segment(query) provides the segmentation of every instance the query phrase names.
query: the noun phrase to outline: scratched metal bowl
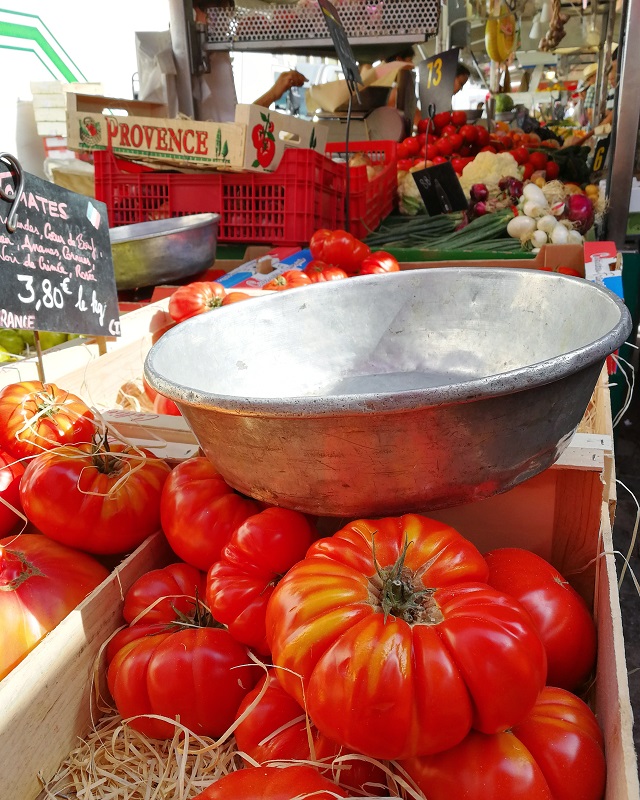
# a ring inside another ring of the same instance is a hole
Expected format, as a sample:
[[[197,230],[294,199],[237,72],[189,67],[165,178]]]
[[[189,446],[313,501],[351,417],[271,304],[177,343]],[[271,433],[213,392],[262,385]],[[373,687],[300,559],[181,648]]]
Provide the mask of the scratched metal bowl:
[[[333,516],[375,516],[458,505],[502,492],[550,466],[560,456],[584,414],[606,357],[620,346],[631,330],[630,312],[612,292],[580,279],[528,269],[451,267],[407,271],[317,284],[226,307],[191,319],[166,333],[149,352],[144,371],[151,386],[177,403],[210,460],[233,488],[261,500],[310,513]]]
[[[219,214],[205,213],[132,224],[109,229],[117,290],[134,289],[182,280],[208,269],[215,261],[219,219]]]

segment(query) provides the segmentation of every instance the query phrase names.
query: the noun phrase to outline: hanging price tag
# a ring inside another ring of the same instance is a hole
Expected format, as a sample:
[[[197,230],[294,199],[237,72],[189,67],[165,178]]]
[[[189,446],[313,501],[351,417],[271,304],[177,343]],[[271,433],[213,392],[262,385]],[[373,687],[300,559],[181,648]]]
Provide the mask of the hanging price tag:
[[[346,80],[353,90],[357,84],[363,85],[361,75],[345,30],[341,21],[337,10],[329,0],[318,0],[318,3],[324,15],[328,30],[333,43]]]
[[[592,167],[592,172],[599,172],[604,169],[605,164],[610,144],[610,135],[605,138],[601,139],[596,145],[594,152]]]
[[[468,209],[468,204],[458,178],[450,162],[442,163],[412,173],[414,180],[430,216],[434,216],[444,213]]]
[[[459,48],[454,48],[443,53],[438,54],[418,64],[418,74],[419,94],[422,118],[426,118],[429,105],[434,105],[437,113],[450,110],[458,61]]]
[[[72,192],[23,171],[20,183],[16,174],[0,160],[0,328],[15,328],[111,336],[120,335],[117,295],[111,252],[106,205],[91,198]],[[9,157],[13,165],[19,167],[13,158]]]

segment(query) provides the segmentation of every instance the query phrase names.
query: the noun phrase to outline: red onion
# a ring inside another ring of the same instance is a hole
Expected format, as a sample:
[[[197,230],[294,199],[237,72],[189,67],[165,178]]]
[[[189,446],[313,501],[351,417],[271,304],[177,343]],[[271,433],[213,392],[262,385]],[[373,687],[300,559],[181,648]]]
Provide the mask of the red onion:
[[[587,196],[579,194],[574,194],[567,197],[565,203],[565,212],[564,217],[573,223],[576,230],[585,235],[594,223],[594,210],[592,202]]]
[[[483,184],[472,184],[470,191],[470,197],[473,202],[483,202],[488,199],[489,193],[487,187]]]

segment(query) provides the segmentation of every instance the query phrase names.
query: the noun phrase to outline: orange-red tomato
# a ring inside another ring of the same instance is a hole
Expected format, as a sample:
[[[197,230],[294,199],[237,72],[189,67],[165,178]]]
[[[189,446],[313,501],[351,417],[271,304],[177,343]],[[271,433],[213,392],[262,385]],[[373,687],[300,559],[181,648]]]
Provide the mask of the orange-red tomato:
[[[87,552],[99,554],[123,553],[135,548],[160,527],[160,495],[170,469],[164,461],[157,458],[149,451],[122,444],[110,444],[108,449],[95,445],[66,446],[42,453],[30,462],[21,481],[20,494],[26,515],[33,524],[51,539]]]
[[[181,412],[176,403],[172,400],[157,392],[153,402],[154,411],[160,414],[175,416],[181,416]]]
[[[299,269],[292,269],[284,272],[269,281],[262,289],[273,291],[280,291],[299,287],[311,284],[309,276]]]
[[[180,287],[172,294],[169,300],[168,310],[170,315],[177,323],[197,315],[207,312],[220,306],[226,294],[225,288],[219,283],[212,281],[201,281],[191,283]]]
[[[17,510],[22,510],[19,492],[20,482],[25,468],[23,464],[15,459],[7,453],[0,451],[0,498]],[[10,532],[21,518],[4,502],[0,502],[0,537],[4,536]]]
[[[374,758],[395,759],[439,751],[458,744],[472,727],[492,734],[520,721],[530,711],[546,679],[546,654],[531,618],[521,604],[487,585],[488,567],[478,550],[451,527],[422,516],[409,514],[401,517],[354,521],[329,538],[313,543],[304,560],[293,566],[274,590],[267,609],[266,626],[267,638],[280,682],[306,709],[321,733],[351,749]]]
[[[174,621],[179,615],[192,612],[197,601],[203,599],[206,591],[206,581],[204,573],[189,564],[178,562],[159,569],[151,570],[144,574],[133,583],[126,594],[123,607],[123,618],[130,623],[142,614],[140,621],[146,624]]]
[[[91,442],[95,432],[94,415],[82,399],[52,384],[44,384],[38,381],[25,381],[5,386],[0,393],[0,448],[18,459],[35,455],[60,445]]]
[[[430,800],[450,800],[463,797],[467,800],[486,800],[490,798],[505,798],[527,800],[603,800],[606,772],[602,735],[595,717],[586,704],[574,695],[560,688],[545,687],[528,715],[510,730],[491,735],[473,732],[460,744],[445,752],[404,762],[403,766]]]
[[[223,299],[221,305],[224,306],[250,299],[252,296],[242,292],[236,291],[230,291]]]
[[[309,797],[309,800],[333,800],[349,796],[341,788],[321,775],[313,767],[304,765],[294,765],[285,767],[252,767],[231,773],[217,780],[194,799],[199,800],[291,800],[295,797]]]
[[[52,630],[96,587],[109,575],[108,570],[92,557],[38,534],[23,534],[18,537],[10,537],[0,540],[0,680],[18,664],[48,632]]]

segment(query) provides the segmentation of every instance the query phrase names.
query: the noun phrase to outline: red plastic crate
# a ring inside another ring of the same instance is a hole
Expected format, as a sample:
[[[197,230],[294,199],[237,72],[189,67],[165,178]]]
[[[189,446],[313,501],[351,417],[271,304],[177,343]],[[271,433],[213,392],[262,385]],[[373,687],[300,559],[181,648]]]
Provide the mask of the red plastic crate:
[[[345,166],[334,162],[312,150],[291,148],[286,150],[279,166],[274,173],[248,173],[214,172],[187,174],[148,170],[114,157],[111,152],[95,151],[95,197],[107,205],[111,227],[151,220],[208,212],[218,212],[221,217],[218,236],[218,242],[265,243],[298,245],[307,243],[314,231],[321,227],[336,228],[343,224],[343,201],[346,179]]]
[[[358,153],[362,153],[375,165],[383,165],[382,170],[372,180],[368,179],[366,166],[352,166],[350,176],[350,189],[349,230],[355,237],[362,238],[377,228],[380,223],[393,209],[397,203],[397,169],[396,142],[383,140],[381,141],[349,142],[349,159]],[[327,143],[326,152],[328,156],[338,156],[347,161],[345,143]],[[344,200],[341,207],[341,225],[344,226],[345,215]]]

